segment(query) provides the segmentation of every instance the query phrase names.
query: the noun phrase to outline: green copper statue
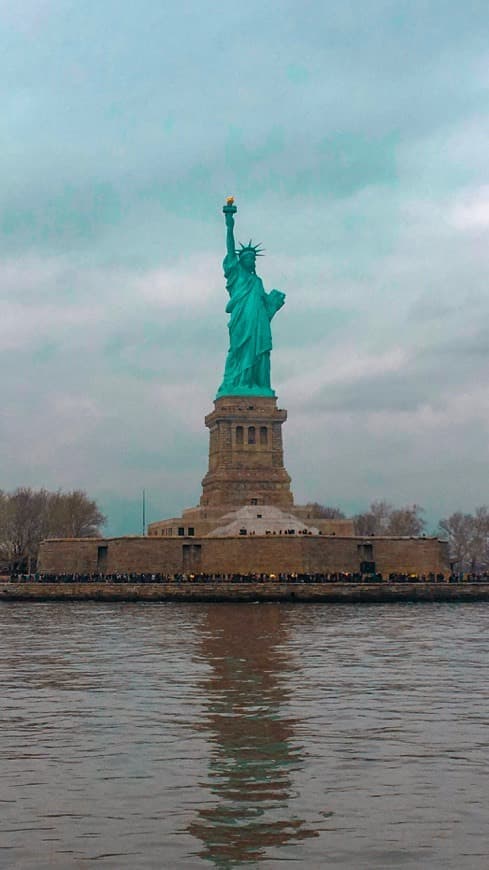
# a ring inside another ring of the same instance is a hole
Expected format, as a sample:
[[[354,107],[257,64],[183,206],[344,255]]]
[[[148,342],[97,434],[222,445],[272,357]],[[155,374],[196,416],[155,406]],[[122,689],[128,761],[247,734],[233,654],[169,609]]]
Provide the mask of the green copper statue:
[[[223,381],[217,393],[216,399],[225,396],[276,396],[270,384],[270,354],[272,347],[272,340],[270,323],[274,315],[284,304],[286,294],[274,289],[269,294],[265,292],[262,281],[255,273],[256,257],[261,255],[260,245],[241,245],[240,250],[236,250],[234,235],[234,215],[237,210],[233,198],[229,197],[223,209],[227,230],[227,252],[223,262],[226,285],[230,298],[225,311],[231,315],[228,326],[230,340]]]

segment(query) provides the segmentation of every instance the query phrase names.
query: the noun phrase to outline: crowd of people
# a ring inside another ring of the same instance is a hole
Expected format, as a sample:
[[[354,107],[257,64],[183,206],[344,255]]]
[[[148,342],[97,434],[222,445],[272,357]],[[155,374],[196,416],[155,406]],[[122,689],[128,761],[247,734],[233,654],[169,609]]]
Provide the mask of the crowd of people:
[[[358,583],[479,583],[489,583],[489,572],[438,574],[431,573],[424,575],[401,573],[391,573],[384,577],[381,573],[364,574],[357,572],[334,572],[332,573],[283,573],[271,574],[259,573],[237,574],[179,573],[170,575],[162,573],[113,573],[109,574],[91,573],[74,573],[48,574],[44,573],[11,575],[10,582],[17,583],[66,583],[164,584],[250,583],[287,583],[291,584]]]

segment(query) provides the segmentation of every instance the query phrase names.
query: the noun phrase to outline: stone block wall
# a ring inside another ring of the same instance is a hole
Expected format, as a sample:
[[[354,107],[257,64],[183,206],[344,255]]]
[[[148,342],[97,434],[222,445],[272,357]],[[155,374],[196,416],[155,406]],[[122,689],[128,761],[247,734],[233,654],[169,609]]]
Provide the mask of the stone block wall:
[[[348,537],[304,536],[252,536],[217,538],[199,538],[193,537],[167,538],[155,537],[133,537],[47,540],[40,545],[39,571],[45,573],[160,573],[170,575],[181,573],[245,574],[250,573],[308,573],[359,572],[362,561],[373,561],[377,570],[386,577],[389,573],[410,573],[420,575],[432,573],[449,573],[447,544],[435,538],[381,538],[369,539]]]
[[[210,431],[209,454],[209,469],[202,482],[202,492],[201,503],[202,507],[218,505],[271,504],[284,507],[292,506],[293,498],[290,489],[290,478],[284,466],[282,436],[282,425],[287,417],[287,411],[276,408],[277,400],[273,397],[235,397],[215,399],[214,409],[204,420]]]

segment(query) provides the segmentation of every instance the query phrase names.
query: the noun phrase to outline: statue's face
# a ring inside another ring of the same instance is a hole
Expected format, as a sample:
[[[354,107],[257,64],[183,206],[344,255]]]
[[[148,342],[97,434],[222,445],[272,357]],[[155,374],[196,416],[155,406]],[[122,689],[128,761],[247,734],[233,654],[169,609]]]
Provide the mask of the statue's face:
[[[240,256],[240,263],[246,271],[251,272],[255,271],[256,258],[255,254],[251,251],[247,251]]]

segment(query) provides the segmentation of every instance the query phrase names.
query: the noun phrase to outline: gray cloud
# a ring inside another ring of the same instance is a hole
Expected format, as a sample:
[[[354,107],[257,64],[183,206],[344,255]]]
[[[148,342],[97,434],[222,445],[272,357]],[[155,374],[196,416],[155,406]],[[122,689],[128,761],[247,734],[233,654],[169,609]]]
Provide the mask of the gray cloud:
[[[268,255],[260,264],[266,287],[284,289],[288,303],[274,322],[273,377],[281,404],[289,408],[285,450],[298,498],[337,502],[350,511],[384,495],[394,502],[423,501],[433,515],[487,501],[485,467],[487,463],[488,234],[487,177],[487,5],[476,0],[446,13],[446,3],[345,2],[263,3],[220,7],[189,0],[172,9],[156,2],[141,9],[115,1],[79,6],[55,0],[29,0],[20,12],[0,0],[5,74],[0,85],[4,109],[0,179],[0,343],[2,403],[0,450],[4,460],[0,485],[87,486],[113,513],[111,531],[132,531],[143,485],[155,512],[171,514],[196,501],[206,464],[207,434],[202,423],[220,379],[226,350],[225,290],[220,268],[224,242],[220,201],[229,192],[239,198],[238,233],[263,239]]]

